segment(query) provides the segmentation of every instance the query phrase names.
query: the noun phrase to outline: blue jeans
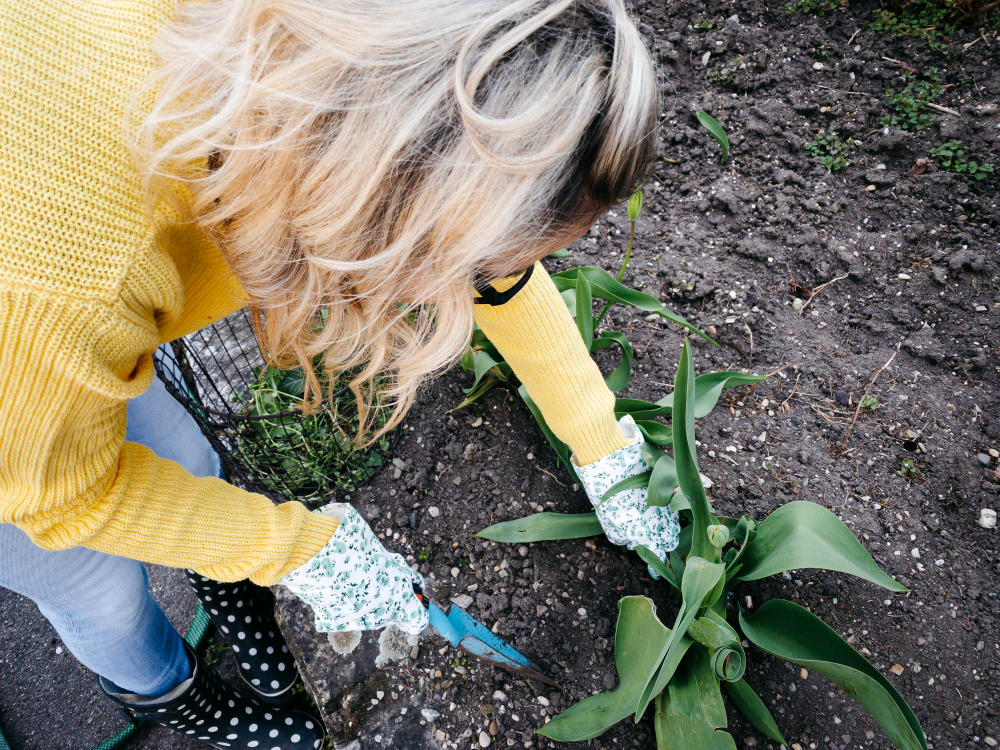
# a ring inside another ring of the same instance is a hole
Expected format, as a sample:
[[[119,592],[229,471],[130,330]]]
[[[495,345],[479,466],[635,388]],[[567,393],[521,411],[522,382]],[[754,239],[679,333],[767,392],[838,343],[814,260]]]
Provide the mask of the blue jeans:
[[[88,668],[132,693],[152,697],[164,694],[192,675],[182,639],[149,593],[147,574],[141,562],[80,547],[52,552],[35,546],[23,531],[12,525],[0,523],[0,585],[32,599],[57,632],[68,649]],[[216,454],[185,409],[170,396],[161,382],[154,378],[151,388],[128,404],[127,440],[144,444],[161,457],[175,460],[197,476],[219,476],[219,463]]]

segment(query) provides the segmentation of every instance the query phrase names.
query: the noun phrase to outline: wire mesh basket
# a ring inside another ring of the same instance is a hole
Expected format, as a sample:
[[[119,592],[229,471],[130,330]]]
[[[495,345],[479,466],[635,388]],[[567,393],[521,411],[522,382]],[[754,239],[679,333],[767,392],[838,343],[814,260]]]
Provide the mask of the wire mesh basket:
[[[329,501],[335,494],[353,492],[371,479],[389,460],[399,432],[392,431],[370,446],[357,449],[352,442],[359,422],[356,402],[346,385],[327,399],[326,408],[310,415],[289,406],[302,396],[304,377],[301,370],[280,370],[267,365],[258,346],[249,312],[245,309],[159,349],[154,357],[155,370],[169,392],[187,409],[218,454],[230,480],[248,490],[262,493],[277,501],[298,500],[314,506]]]

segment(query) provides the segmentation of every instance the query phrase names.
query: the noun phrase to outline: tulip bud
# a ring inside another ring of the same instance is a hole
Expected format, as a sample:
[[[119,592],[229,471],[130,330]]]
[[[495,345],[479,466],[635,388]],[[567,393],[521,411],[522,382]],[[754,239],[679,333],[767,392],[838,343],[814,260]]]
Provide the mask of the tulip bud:
[[[634,223],[637,219],[641,210],[643,197],[642,189],[640,186],[629,199],[627,205],[627,209],[629,220]]]
[[[727,526],[720,524],[708,526],[707,532],[710,543],[717,548],[721,548],[725,546],[730,539],[730,535]]]

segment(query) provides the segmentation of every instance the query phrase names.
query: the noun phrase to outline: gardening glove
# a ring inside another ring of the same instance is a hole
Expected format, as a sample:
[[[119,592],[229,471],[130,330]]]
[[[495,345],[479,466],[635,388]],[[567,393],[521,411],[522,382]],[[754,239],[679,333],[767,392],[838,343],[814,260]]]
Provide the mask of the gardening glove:
[[[632,417],[627,414],[617,423],[630,444],[596,461],[579,467],[574,456],[575,470],[603,528],[606,536],[612,543],[632,549],[639,545],[647,547],[665,562],[668,554],[678,546],[680,529],[677,513],[666,507],[651,507],[647,505],[647,488],[638,488],[622,491],[602,502],[604,493],[615,484],[627,478],[644,472],[652,468],[646,461],[641,451],[644,440]],[[660,576],[650,567],[650,575],[655,579]]]
[[[382,629],[392,622],[410,634],[418,634],[429,624],[427,611],[416,597],[414,585],[423,590],[423,577],[411,570],[401,555],[388,552],[379,541],[367,523],[350,505],[333,503],[317,511],[339,518],[341,523],[327,545],[309,561],[278,581],[314,609],[316,629],[321,632]]]

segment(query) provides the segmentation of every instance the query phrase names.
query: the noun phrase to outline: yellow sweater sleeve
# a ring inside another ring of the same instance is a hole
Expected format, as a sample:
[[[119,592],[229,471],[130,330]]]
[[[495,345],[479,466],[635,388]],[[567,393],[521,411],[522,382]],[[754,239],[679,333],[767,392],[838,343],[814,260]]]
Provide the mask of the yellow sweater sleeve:
[[[268,586],[310,559],[327,543],[337,527],[336,520],[310,512],[300,503],[274,504],[264,496],[245,492],[217,478],[196,478],[177,463],[159,458],[144,446],[124,441],[127,401],[145,390],[153,376],[150,355],[128,351],[141,323],[107,310],[102,303],[20,289],[0,291],[0,522],[17,524],[43,549],[62,549],[79,546],[162,565],[191,568],[222,582],[246,578]]]
[[[536,264],[530,280],[512,299],[500,306],[476,305],[476,321],[511,366],[540,410],[553,433],[570,447],[580,465],[591,463],[625,446],[627,442],[615,419],[614,410],[615,399],[582,341],[572,318],[553,282],[541,264]],[[499,291],[505,291],[520,277],[513,277],[494,284]]]

